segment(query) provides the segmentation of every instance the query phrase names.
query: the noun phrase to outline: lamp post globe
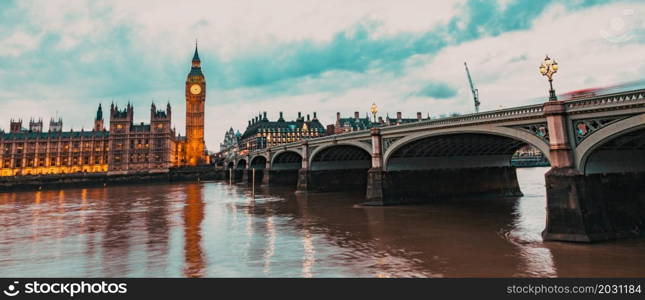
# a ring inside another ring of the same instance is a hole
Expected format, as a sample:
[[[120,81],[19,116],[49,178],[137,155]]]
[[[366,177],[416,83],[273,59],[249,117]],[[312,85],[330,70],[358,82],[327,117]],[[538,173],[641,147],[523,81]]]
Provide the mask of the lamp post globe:
[[[547,77],[550,86],[549,95],[549,101],[557,101],[557,97],[553,88],[553,84],[552,83],[553,79],[553,75],[558,71],[558,65],[556,61],[552,59],[547,55],[544,60],[542,64],[540,65],[539,70],[540,74]]]
[[[370,108],[370,110],[373,116],[374,121],[376,124],[376,115],[378,111],[378,108],[376,104],[374,103],[373,103]]]

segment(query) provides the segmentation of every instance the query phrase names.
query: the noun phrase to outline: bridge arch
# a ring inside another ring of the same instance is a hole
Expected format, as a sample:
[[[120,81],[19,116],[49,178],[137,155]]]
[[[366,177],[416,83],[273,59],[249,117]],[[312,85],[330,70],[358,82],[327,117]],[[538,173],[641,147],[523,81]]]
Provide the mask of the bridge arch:
[[[365,167],[369,169],[371,166],[371,157],[372,149],[370,145],[360,142],[348,142],[341,142],[333,144],[328,144],[320,146],[311,151],[309,158],[309,165],[312,170],[321,169],[329,169],[334,167],[328,163],[321,163],[324,161],[343,161],[343,167],[337,169],[350,168],[365,168],[362,161],[366,160],[370,163]],[[346,165],[349,161],[354,162],[353,164]]]
[[[404,147],[409,146],[413,143],[434,138],[463,135],[482,136],[487,136],[492,138],[503,139],[510,143],[516,143],[518,148],[525,144],[531,145],[535,147],[543,153],[546,159],[550,161],[549,152],[549,143],[530,133],[519,129],[505,127],[479,128],[466,128],[438,130],[431,132],[422,132],[409,135],[396,140],[384,153],[383,158],[383,165],[386,171],[391,170],[390,165],[393,159],[393,155]],[[510,159],[512,155],[517,149],[508,154],[508,162],[510,165]],[[509,152],[513,149],[508,149]]]
[[[291,150],[281,150],[273,154],[271,160],[271,169],[275,170],[286,169],[299,169],[302,164],[302,156],[299,151]]]
[[[313,191],[326,192],[349,191],[355,192],[358,191],[365,192],[367,187],[368,171],[371,167],[371,147],[364,143],[360,143],[342,142],[344,143],[329,144],[314,148],[311,154],[307,180],[308,190]]]
[[[236,165],[236,169],[246,169],[247,164],[247,160],[244,158],[238,160]]]
[[[645,114],[640,114],[616,122],[608,125],[595,132],[585,139],[576,147],[575,154],[575,161],[577,169],[585,174],[604,173],[626,172],[633,171],[645,171]]]
[[[250,167],[253,169],[265,169],[267,160],[265,156],[263,155],[257,155],[251,159]]]

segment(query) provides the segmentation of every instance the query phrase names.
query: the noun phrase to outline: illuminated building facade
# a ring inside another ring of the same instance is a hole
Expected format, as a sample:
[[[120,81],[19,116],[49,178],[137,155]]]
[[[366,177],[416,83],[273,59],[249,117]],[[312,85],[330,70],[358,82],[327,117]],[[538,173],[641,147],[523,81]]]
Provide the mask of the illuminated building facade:
[[[325,128],[319,121],[314,111],[312,120],[308,114],[305,119],[299,111],[297,120],[291,121],[285,121],[281,112],[278,120],[274,121],[269,121],[265,112],[248,121],[248,126],[246,130],[242,135],[240,139],[240,147],[241,151],[261,149],[287,143],[296,142],[304,139],[317,137],[325,135]]]
[[[192,61],[192,65],[185,84],[186,106],[186,139],[184,148],[185,150],[186,164],[192,166],[208,164],[210,159],[206,153],[204,137],[204,116],[206,85],[205,78],[201,69],[201,63],[196,46]]]
[[[11,120],[9,133],[0,130],[0,176],[38,175],[80,173],[130,174],[135,173],[159,173],[168,172],[171,167],[192,166],[211,163],[209,157],[206,153],[204,138],[204,117],[205,83],[196,47],[186,85],[186,136],[177,136],[175,130],[171,128],[171,105],[167,105],[165,110],[158,110],[153,102],[150,111],[150,123],[134,124],[134,109],[130,103],[123,109],[111,104],[109,115],[109,130],[105,129],[102,105],[98,107],[92,131],[63,131],[62,119],[50,120],[48,131],[44,133],[42,120],[31,120],[28,128],[22,128],[22,120]]]
[[[0,176],[52,174],[87,172],[108,172],[108,166],[109,134],[102,127],[102,111],[100,105],[95,122],[95,130],[89,131],[62,131],[62,119],[50,120],[48,132],[43,132],[42,120],[36,121],[30,121],[28,129],[22,128],[22,120],[10,120],[10,131],[6,133],[0,131]]]
[[[113,104],[110,108],[110,131],[105,130],[102,107],[99,106],[92,131],[62,131],[62,119],[51,120],[48,132],[43,132],[42,121],[30,121],[28,129],[22,128],[22,120],[11,120],[9,133],[0,132],[0,144],[2,148],[0,152],[0,176],[34,175],[107,172],[109,174],[114,174],[167,172],[171,166],[179,166],[179,162],[173,159],[175,139],[175,133],[171,128],[171,109],[168,103],[166,110],[157,110],[153,103],[151,107],[151,122],[147,124],[133,124],[134,111],[130,103],[123,111]]]

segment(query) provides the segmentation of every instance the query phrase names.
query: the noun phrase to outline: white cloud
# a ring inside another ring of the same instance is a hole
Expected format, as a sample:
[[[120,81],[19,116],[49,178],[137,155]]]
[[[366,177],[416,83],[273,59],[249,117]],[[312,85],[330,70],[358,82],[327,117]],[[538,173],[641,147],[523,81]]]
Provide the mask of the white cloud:
[[[25,51],[30,51],[37,48],[39,44],[41,36],[29,34],[23,31],[17,31],[4,38],[0,38],[0,56],[11,56],[16,57],[22,55]]]
[[[645,4],[611,4],[570,13],[560,6],[553,6],[537,19],[529,30],[510,32],[494,37],[487,37],[462,44],[445,48],[435,56],[422,56],[414,59],[423,59],[427,62],[423,67],[410,71],[408,76],[417,80],[435,80],[447,82],[461,88],[457,98],[464,97],[471,102],[471,98],[468,88],[463,62],[467,60],[473,77],[478,88],[484,109],[494,109],[525,104],[529,100],[547,96],[548,86],[546,79],[538,74],[538,67],[546,53],[559,62],[560,69],[554,78],[554,84],[558,93],[593,87],[602,87],[643,78],[639,71],[645,67],[643,56],[645,45],[640,43],[617,43],[604,39],[600,32],[606,28],[612,16],[619,15],[626,9],[639,10],[641,17],[645,11]]]
[[[335,34],[360,22],[370,20],[382,22],[381,35],[395,34],[402,32],[420,32],[428,30],[434,25],[445,22],[457,12],[458,6],[463,0],[442,1],[441,3],[415,0],[405,1],[380,1],[342,0],[320,1],[313,0],[251,1],[218,1],[196,0],[184,5],[178,5],[176,1],[155,1],[153,6],[146,1],[113,1],[114,18],[120,22],[135,24],[136,33],[142,45],[157,46],[160,40],[164,40],[164,47],[157,49],[167,54],[174,53],[177,58],[185,56],[186,44],[198,37],[203,48],[212,51],[226,59],[233,55],[250,47],[255,48],[282,42],[298,41],[305,39],[321,43],[328,42]]]

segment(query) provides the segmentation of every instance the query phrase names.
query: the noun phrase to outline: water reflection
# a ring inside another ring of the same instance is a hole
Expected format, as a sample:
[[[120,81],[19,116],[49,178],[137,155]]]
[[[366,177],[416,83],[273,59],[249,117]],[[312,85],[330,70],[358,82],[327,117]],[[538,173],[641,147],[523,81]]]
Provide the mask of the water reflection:
[[[525,197],[517,199],[466,199],[415,206],[369,207],[357,206],[363,200],[359,194],[321,194],[295,195],[291,189],[257,189],[255,195],[244,186],[218,182],[121,186],[93,188],[0,193],[0,277],[42,276],[82,277],[86,276],[225,277],[484,277],[533,276],[642,276],[645,268],[645,240],[639,239],[591,245],[542,242],[540,234],[545,221],[544,169],[520,169],[518,173]]]
[[[273,257],[275,249],[275,229],[273,221],[274,217],[270,216],[266,218],[266,244],[264,248],[263,261],[264,259],[264,267],[263,271],[266,275],[270,274],[271,261]]]
[[[154,195],[146,199],[151,203],[145,215],[145,226],[147,238],[145,243],[146,259],[145,271],[147,276],[161,276],[165,267],[164,260],[167,258],[169,250],[169,229],[171,225],[168,220],[169,210],[168,205],[169,201],[168,196],[158,196]]]
[[[300,215],[302,227],[301,231],[302,239],[302,244],[304,252],[302,262],[302,271],[301,273],[302,277],[309,278],[313,277],[312,271],[314,267],[315,263],[315,255],[316,253],[313,241],[313,237],[312,233],[310,229],[309,216],[307,204],[307,196],[305,195],[301,194],[296,198],[298,206],[300,209]]]
[[[110,191],[108,198],[104,200],[107,217],[105,227],[102,231],[103,235],[101,242],[101,253],[103,272],[106,276],[111,277],[119,276],[118,274],[128,274],[130,266],[128,260],[130,252],[131,240],[131,234],[137,234],[132,229],[131,222],[136,221],[132,216],[136,201],[136,196],[130,201],[111,201],[123,195],[122,193],[113,193]]]
[[[542,168],[536,168],[534,169],[526,169],[518,174],[520,181],[526,183],[522,186],[524,195],[522,201],[516,201],[512,213],[514,219],[505,235],[506,238],[518,248],[519,256],[523,261],[523,267],[519,268],[521,272],[514,275],[521,276],[556,277],[557,273],[551,251],[542,241],[541,232],[545,226],[546,214],[545,202],[543,200],[544,186],[541,182],[531,181],[530,178],[541,176],[542,172]]]
[[[201,245],[202,240],[201,231],[201,225],[204,218],[204,204],[202,198],[202,189],[200,184],[187,184],[185,188],[186,194],[186,202],[184,210],[184,219],[185,241],[184,245],[185,259],[185,264],[184,275],[187,277],[202,277],[204,274],[205,261]]]

